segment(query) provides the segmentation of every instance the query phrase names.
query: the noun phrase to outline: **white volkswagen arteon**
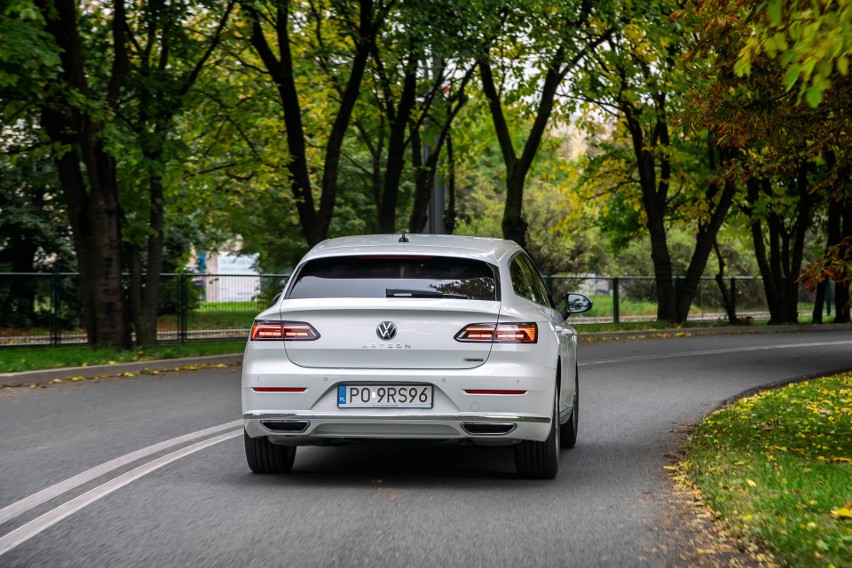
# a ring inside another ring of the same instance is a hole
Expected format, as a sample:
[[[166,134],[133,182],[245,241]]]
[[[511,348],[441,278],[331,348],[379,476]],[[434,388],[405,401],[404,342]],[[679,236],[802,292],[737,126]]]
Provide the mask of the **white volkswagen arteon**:
[[[592,302],[582,294],[567,294],[565,311],[557,310],[531,258],[514,242],[497,239],[438,235],[403,234],[337,238],[318,244],[300,261],[279,300],[255,319],[245,351],[242,379],[242,401],[246,457],[251,470],[257,473],[285,473],[292,469],[297,446],[345,443],[376,439],[441,441],[487,445],[514,445],[516,470],[521,477],[552,478],[557,474],[560,449],[576,443],[578,421],[577,334],[564,320],[570,313],[587,311]]]

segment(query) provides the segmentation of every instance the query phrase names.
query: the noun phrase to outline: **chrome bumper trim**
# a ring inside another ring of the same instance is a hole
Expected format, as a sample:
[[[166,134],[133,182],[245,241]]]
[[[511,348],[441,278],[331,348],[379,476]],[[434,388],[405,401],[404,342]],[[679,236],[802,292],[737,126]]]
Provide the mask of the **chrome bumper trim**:
[[[413,415],[409,414],[353,415],[302,413],[272,413],[250,412],[243,414],[243,420],[291,420],[324,421],[342,421],[353,422],[362,421],[369,422],[390,420],[388,421],[453,422],[497,422],[536,423],[551,423],[550,417],[504,414],[482,415],[473,414],[469,415],[435,415],[427,414]]]

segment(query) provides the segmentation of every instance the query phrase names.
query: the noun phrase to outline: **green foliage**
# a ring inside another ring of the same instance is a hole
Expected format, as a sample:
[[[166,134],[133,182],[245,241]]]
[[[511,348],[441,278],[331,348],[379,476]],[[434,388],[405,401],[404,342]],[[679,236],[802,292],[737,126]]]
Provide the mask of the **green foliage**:
[[[0,14],[0,95],[6,104],[10,95],[18,99],[29,96],[44,97],[44,85],[58,70],[60,63],[58,54],[50,36],[43,31],[44,22],[40,13],[31,0],[12,0],[4,5]],[[4,110],[4,118],[9,118],[7,106]]]
[[[573,190],[576,177],[575,165],[570,159],[566,142],[555,133],[543,140],[537,159],[530,173],[524,198],[524,205],[530,223],[527,248],[542,272],[548,274],[603,271],[604,259],[603,242],[598,232],[586,220],[594,214],[588,208],[590,204],[582,192]],[[458,215],[456,233],[500,238],[502,234],[501,222],[505,201],[505,185],[499,181],[505,176],[505,167],[497,141],[490,135],[485,108],[475,102],[458,116],[454,132],[454,146],[456,154]],[[520,109],[509,107],[506,112],[514,132],[528,128],[530,120],[524,120]]]
[[[852,555],[852,503],[849,498],[852,475],[852,373],[844,374],[797,384],[744,399],[711,415],[694,431],[686,447],[685,467],[690,480],[699,487],[713,509],[721,515],[723,523],[739,538],[759,544],[771,550],[786,566],[843,566]]]
[[[850,2],[775,0],[759,3],[695,1],[685,12],[677,1],[602,2],[523,0],[410,0],[376,3],[375,39],[349,127],[342,136],[340,165],[326,173],[330,138],[359,43],[373,41],[356,30],[363,3],[352,0],[289,2],[287,28],[305,148],[308,194],[295,194],[288,138],[296,129],[281,119],[287,101],[252,44],[252,10],[259,11],[264,36],[280,57],[273,23],[279,2],[256,0],[241,2],[217,46],[210,43],[225,12],[223,2],[200,0],[135,5],[127,14],[127,66],[117,106],[106,100],[116,57],[112,25],[115,14],[110,4],[86,4],[78,19],[89,91],[56,87],[60,56],[33,0],[10,0],[0,15],[0,102],[4,140],[27,139],[19,158],[0,158],[4,183],[2,234],[22,233],[42,248],[36,268],[70,242],[65,225],[36,207],[11,204],[35,187],[50,186],[51,208],[59,212],[57,187],[48,168],[31,166],[49,151],[68,152],[71,146],[47,144],[32,105],[61,94],[67,109],[95,119],[117,170],[124,242],[146,262],[146,244],[157,234],[151,216],[164,206],[165,271],[180,270],[193,247],[210,251],[236,241],[244,253],[257,253],[261,270],[278,273],[292,267],[306,250],[305,222],[297,210],[309,197],[319,204],[326,193],[326,175],[338,176],[328,236],[377,232],[384,190],[398,191],[394,226],[403,226],[414,205],[416,175],[408,149],[399,182],[385,189],[391,122],[398,110],[408,64],[417,64],[417,97],[402,147],[407,149],[415,132],[429,145],[437,139],[468,69],[488,55],[515,162],[506,158],[506,144],[499,143],[481,81],[466,82],[467,104],[451,125],[457,168],[457,232],[501,237],[508,193],[506,179],[521,159],[540,112],[547,125],[527,153],[533,157],[521,201],[528,224],[528,248],[544,272],[649,273],[647,221],[636,151],[648,154],[655,183],[670,186],[662,201],[675,273],[682,274],[689,260],[689,246],[719,200],[712,183],[755,176],[772,177],[774,190],[752,208],[756,219],[775,213],[789,221],[798,204],[785,180],[802,159],[818,168],[812,183],[826,194],[841,186],[848,166],[848,66]],[[748,220],[731,216],[719,239],[730,273],[755,273],[747,246]],[[708,162],[708,141],[735,148],[739,153],[732,163]],[[562,73],[550,111],[542,106],[545,78]],[[820,162],[828,150],[836,152],[836,168]],[[801,98],[820,103],[816,111],[794,103]],[[589,142],[587,149],[573,126],[580,124]],[[163,197],[151,193],[152,184],[163,183]],[[197,75],[192,75],[210,47],[214,48]],[[637,141],[630,127],[635,125],[645,138]]]
[[[804,98],[810,107],[817,107],[823,102],[826,91],[830,90],[834,81],[843,80],[848,74],[849,60],[852,55],[852,3],[848,0],[771,0],[760,4],[742,5],[735,16],[748,27],[750,33],[740,48],[734,69],[738,76],[750,75],[759,57],[765,55],[779,63],[784,71],[783,86],[788,91],[798,84],[798,98]]]

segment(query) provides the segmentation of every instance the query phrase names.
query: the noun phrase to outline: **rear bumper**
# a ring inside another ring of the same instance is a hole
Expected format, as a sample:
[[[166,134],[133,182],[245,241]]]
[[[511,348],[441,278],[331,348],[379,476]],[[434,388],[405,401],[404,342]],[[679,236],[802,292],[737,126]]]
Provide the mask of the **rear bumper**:
[[[242,382],[242,412],[247,433],[252,437],[268,437],[273,443],[311,445],[353,440],[378,439],[470,441],[488,444],[510,444],[520,440],[544,441],[549,434],[556,388],[556,362],[559,354],[540,343],[536,349],[525,349],[509,345],[494,350],[486,363],[471,369],[334,368],[332,360],[326,368],[299,367],[288,360],[282,349],[251,345],[244,360]],[[433,385],[433,404],[431,408],[339,408],[337,395],[339,386],[359,384],[410,385]]]
[[[364,439],[468,441],[480,445],[508,445],[526,439],[541,439],[547,436],[550,430],[551,417],[534,415],[466,413],[449,415],[438,414],[378,413],[352,415],[303,412],[281,413],[249,412],[243,415],[245,429],[250,437],[268,437],[272,443],[287,445],[319,445],[350,442]]]

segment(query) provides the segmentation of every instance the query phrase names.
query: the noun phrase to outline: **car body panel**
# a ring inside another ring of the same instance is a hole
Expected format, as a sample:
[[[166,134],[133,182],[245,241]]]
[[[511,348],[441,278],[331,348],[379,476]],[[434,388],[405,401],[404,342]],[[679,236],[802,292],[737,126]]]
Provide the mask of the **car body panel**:
[[[319,300],[283,300],[279,306],[281,319],[309,322],[321,336],[317,341],[286,342],[284,346],[289,359],[295,364],[304,367],[325,367],[337,363],[350,368],[389,368],[406,369],[429,368],[471,368],[484,364],[491,350],[491,343],[464,343],[454,340],[455,335],[466,325],[478,321],[496,321],[499,316],[500,302],[464,301],[449,299],[402,298],[362,298],[354,305],[350,299],[326,298]],[[385,340],[378,336],[378,326],[384,322],[393,322],[396,332],[392,339]]]
[[[498,239],[436,235],[407,235],[408,242],[401,242],[398,234],[331,239],[314,247],[300,263],[278,303],[258,315],[257,321],[305,321],[316,329],[320,337],[311,341],[248,341],[243,364],[242,403],[245,428],[250,438],[266,437],[275,444],[290,445],[336,443],[375,439],[422,439],[492,445],[545,440],[551,430],[554,397],[559,396],[560,422],[570,418],[576,368],[576,333],[553,306],[536,303],[515,293],[508,263],[523,250],[515,243]],[[475,259],[493,265],[498,282],[498,301],[445,298],[286,298],[301,267],[313,259],[352,256],[394,255]],[[385,385],[432,385],[433,408],[338,408],[338,386],[362,384]],[[536,323],[538,331],[535,343],[463,342],[454,338],[465,325],[483,323]],[[378,325],[388,321],[396,323],[398,334],[388,341],[376,335]]]

